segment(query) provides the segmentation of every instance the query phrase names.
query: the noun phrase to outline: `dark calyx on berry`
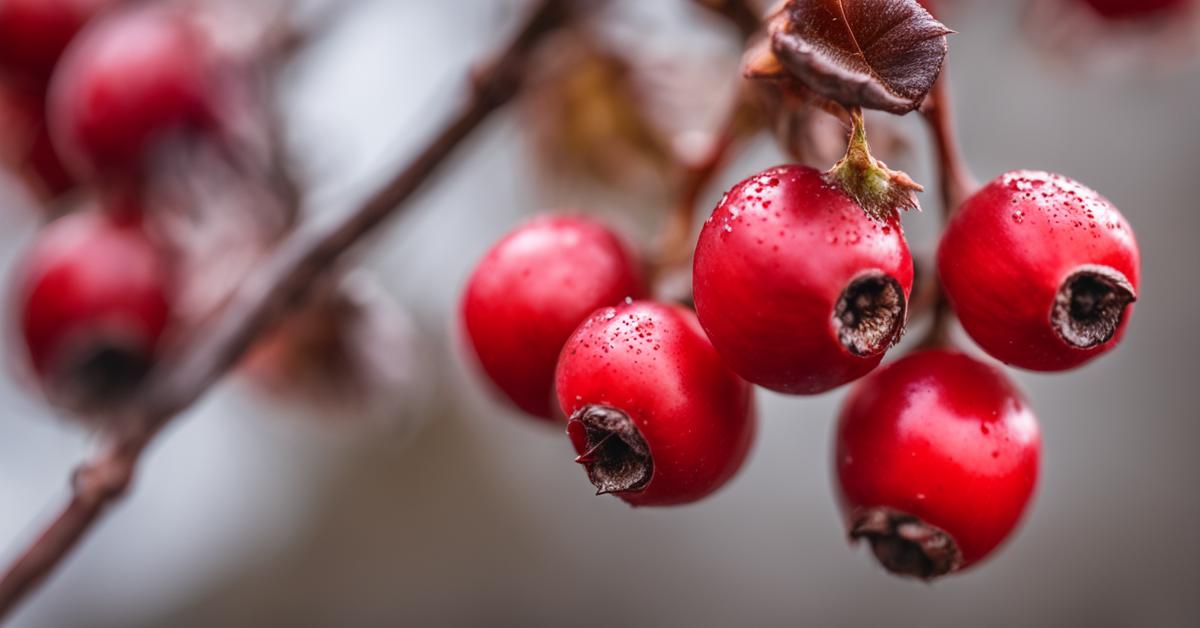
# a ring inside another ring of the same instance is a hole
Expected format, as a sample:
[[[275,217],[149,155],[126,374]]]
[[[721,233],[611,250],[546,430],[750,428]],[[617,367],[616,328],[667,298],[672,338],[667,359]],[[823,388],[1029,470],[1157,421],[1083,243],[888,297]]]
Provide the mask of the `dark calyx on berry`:
[[[65,361],[54,380],[54,400],[68,408],[87,410],[110,408],[128,399],[137,389],[153,365],[148,351],[128,345],[109,342],[98,342],[84,350],[78,351]]]
[[[1086,349],[1104,344],[1112,338],[1120,323],[1126,307],[1136,300],[1134,289],[1124,274],[1106,266],[1084,265],[1075,270],[1062,284],[1056,297],[1051,317],[1055,332],[1066,342],[1075,348]]]
[[[911,515],[890,508],[872,508],[859,516],[849,534],[853,540],[865,539],[869,540],[876,558],[891,573],[929,580],[951,573],[962,565],[962,555],[955,542],[947,533]]]
[[[835,307],[834,322],[840,343],[855,356],[872,356],[884,351],[897,342],[903,330],[906,316],[906,301],[900,284],[893,278],[881,272],[867,272],[853,280],[842,293]]]
[[[647,444],[635,425],[625,413],[609,407],[592,405],[578,410],[570,419],[568,430],[575,442],[580,442],[581,436],[585,444],[583,453],[576,458],[576,462],[584,466],[590,480],[597,489],[597,495],[628,491],[637,491],[645,488],[653,475],[653,464]]]

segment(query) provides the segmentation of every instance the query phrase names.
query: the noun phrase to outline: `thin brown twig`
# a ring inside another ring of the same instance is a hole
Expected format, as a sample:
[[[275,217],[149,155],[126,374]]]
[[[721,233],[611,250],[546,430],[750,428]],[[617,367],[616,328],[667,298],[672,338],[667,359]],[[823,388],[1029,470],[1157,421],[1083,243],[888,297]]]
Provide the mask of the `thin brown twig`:
[[[949,222],[955,212],[978,188],[978,184],[971,172],[960,147],[954,127],[953,112],[948,86],[948,79],[945,69],[930,92],[922,112],[930,128],[936,152],[939,177],[939,187],[943,209],[943,222]],[[928,274],[929,288],[932,292],[933,316],[929,329],[919,345],[924,348],[942,347],[949,344],[950,324],[954,315],[935,271]]]
[[[682,174],[678,192],[673,209],[668,216],[659,245],[659,253],[652,270],[652,283],[656,284],[670,280],[672,276],[686,266],[690,260],[694,246],[694,231],[698,206],[703,195],[720,173],[721,169],[736,152],[761,126],[758,120],[760,112],[745,92],[738,94],[737,100],[726,115],[712,141],[699,158],[688,161]]]
[[[80,466],[73,476],[71,497],[62,511],[6,571],[0,582],[0,620],[5,617],[54,570],[114,502],[128,490],[143,450],[170,421],[198,399],[233,366],[286,312],[303,302],[315,280],[334,266],[334,262],[399,209],[402,203],[416,193],[463,141],[493,113],[513,98],[522,85],[526,60],[543,37],[565,23],[578,9],[597,0],[542,0],[507,46],[494,60],[475,75],[472,96],[451,120],[407,166],[347,216],[329,225],[307,225],[284,240],[263,266],[245,281],[227,306],[177,359],[158,364],[134,404],[118,414],[125,429],[114,437],[113,445],[97,458]]]
[[[673,210],[668,217],[658,244],[658,253],[651,270],[651,282],[667,298],[682,297],[672,293],[677,292],[690,294],[690,290],[675,290],[678,286],[674,279],[690,260],[694,243],[693,238],[697,207],[703,195],[737,147],[761,127],[761,106],[743,84],[708,148],[698,159],[684,158],[685,164]],[[726,19],[737,27],[744,40],[751,38],[761,27],[760,12],[751,0],[693,0],[694,3]]]

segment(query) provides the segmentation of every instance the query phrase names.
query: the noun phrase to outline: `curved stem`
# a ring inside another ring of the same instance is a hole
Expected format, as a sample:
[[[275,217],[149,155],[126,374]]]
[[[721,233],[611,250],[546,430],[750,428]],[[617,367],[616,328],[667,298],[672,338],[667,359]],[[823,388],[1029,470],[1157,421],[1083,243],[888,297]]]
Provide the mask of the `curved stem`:
[[[945,70],[930,92],[926,105],[922,111],[932,133],[937,157],[940,177],[939,181],[944,220],[948,221],[956,210],[978,189],[979,185],[971,172],[960,147],[954,125],[952,105],[948,88],[948,80]]]
[[[943,221],[948,223],[956,211],[979,187],[969,168],[958,142],[954,128],[952,105],[949,94],[947,73],[944,69],[930,93],[922,112],[933,136],[939,175],[939,187],[943,211]],[[932,296],[926,298],[933,303],[933,319],[929,329],[919,346],[923,348],[932,348],[948,346],[950,340],[949,336],[953,313],[935,270],[927,275]]]
[[[334,262],[391,216],[401,212],[402,206],[491,114],[511,100],[523,83],[526,62],[533,49],[549,34],[567,22],[580,7],[596,4],[595,0],[542,0],[506,48],[475,76],[472,97],[416,157],[354,211],[330,225],[307,225],[286,238],[258,271],[251,275],[210,325],[194,336],[193,346],[181,349],[178,360],[157,365],[136,401],[120,412],[115,424],[126,426],[107,451],[75,472],[70,500],[58,515],[5,572],[0,582],[0,620],[7,615],[53,571],[107,510],[127,491],[143,450],[166,425],[199,398],[235,364],[257,340],[287,313],[305,300],[317,279],[335,267]]]

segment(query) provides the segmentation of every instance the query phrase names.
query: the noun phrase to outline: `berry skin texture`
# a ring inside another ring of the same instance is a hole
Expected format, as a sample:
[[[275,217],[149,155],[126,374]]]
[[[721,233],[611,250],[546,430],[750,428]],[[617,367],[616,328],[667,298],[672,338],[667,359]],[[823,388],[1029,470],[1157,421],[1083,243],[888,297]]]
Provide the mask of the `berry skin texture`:
[[[135,219],[115,217],[114,211],[88,211],[67,216],[51,223],[41,232],[20,267],[17,284],[20,326],[33,370],[53,403],[84,413],[121,400],[138,383],[151,364],[171,313],[163,258]]]
[[[467,338],[485,374],[508,400],[528,414],[548,420],[559,420],[553,391],[555,367],[563,345],[582,321],[597,309],[644,295],[645,288],[637,260],[613,232],[598,222],[579,217],[557,216],[538,218],[508,234],[485,255],[470,277],[462,302],[462,319]]]
[[[113,4],[115,0],[0,0],[0,74],[7,73],[20,80],[43,86],[48,81],[57,61],[72,39],[88,21]]]
[[[213,58],[205,40],[189,23],[185,13],[151,5],[134,7],[105,16],[87,27],[66,51],[52,81],[49,96],[49,124],[55,145],[76,177],[87,180],[136,177],[142,175],[166,140],[212,128],[215,123]]]
[[[1036,419],[1013,384],[1001,371],[955,351],[932,350],[910,355],[875,372],[856,385],[845,402],[836,430],[835,457],[840,503],[852,539],[870,540],[875,554],[890,572],[929,580],[975,564],[989,555],[1013,532],[1034,493],[1040,458],[1040,431]]]
[[[754,384],[789,394],[818,394],[857,379],[875,368],[903,331],[913,279],[913,263],[897,217],[883,222],[871,218],[841,189],[826,182],[821,173],[808,167],[789,165],[769,169],[740,182],[727,193],[703,227],[695,254],[693,280],[697,316],[715,347],[734,371]]]
[[[1115,207],[1098,193],[1066,177],[1042,172],[1016,171],[997,177],[964,203],[948,225],[938,250],[938,268],[945,290],[967,333],[993,357],[1014,366],[1039,371],[1059,371],[1077,367],[1112,349],[1122,337],[1138,292],[1141,259],[1132,229]]]
[[[720,488],[742,467],[757,430],[752,388],[723,364],[690,311],[678,306],[641,301],[600,310],[581,325],[564,347],[557,371],[557,391],[562,410],[569,418],[568,435],[598,494],[612,493],[634,506],[664,506],[695,502]]]

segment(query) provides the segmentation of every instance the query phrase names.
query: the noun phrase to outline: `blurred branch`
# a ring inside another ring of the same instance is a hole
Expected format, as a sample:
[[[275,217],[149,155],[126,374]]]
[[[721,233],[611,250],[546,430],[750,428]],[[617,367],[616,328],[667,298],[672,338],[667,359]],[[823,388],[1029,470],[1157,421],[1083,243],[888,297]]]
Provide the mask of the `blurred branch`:
[[[16,560],[0,580],[0,619],[6,617],[26,595],[38,586],[86,534],[105,511],[128,490],[142,452],[162,428],[215,384],[285,313],[303,302],[317,279],[332,268],[335,261],[387,219],[400,211],[401,204],[419,190],[438,168],[491,114],[507,103],[521,88],[529,54],[546,35],[567,22],[577,11],[600,0],[541,0],[506,48],[474,74],[472,97],[412,161],[354,211],[330,225],[306,224],[283,241],[262,266],[246,280],[223,311],[173,360],[166,360],[153,371],[136,403],[117,414],[121,431],[114,435],[113,444],[99,457],[82,465],[73,476],[71,498],[63,510]]]
[[[694,3],[727,19],[740,31],[744,38],[748,39],[758,31],[761,25],[761,11],[752,0],[693,0]]]
[[[978,184],[971,172],[959,145],[954,126],[952,105],[948,88],[948,79],[945,69],[935,83],[922,109],[922,113],[930,128],[934,141],[938,163],[939,181],[944,220],[948,221],[960,205],[976,191]]]
[[[688,156],[680,159],[685,165],[675,203],[664,227],[658,245],[656,258],[651,268],[651,281],[660,296],[673,300],[686,300],[690,294],[687,279],[681,279],[686,273],[694,247],[693,231],[697,206],[704,193],[733,153],[751,136],[761,128],[761,109],[743,84],[739,89],[736,99],[704,153],[698,157]],[[751,0],[692,0],[695,4],[725,18],[737,27],[743,38],[747,40],[757,33],[761,25],[760,12]]]
[[[705,192],[714,182],[727,162],[762,128],[762,112],[743,84],[719,128],[715,131],[706,148],[699,156],[680,157],[687,167],[683,171],[673,211],[669,214],[660,239],[657,259],[652,267],[652,283],[670,299],[679,300],[690,294],[690,290],[678,290],[679,294],[672,294],[681,283],[686,288],[686,281],[676,282],[676,276],[682,274],[690,276],[690,263],[695,244],[694,230],[697,208]]]

